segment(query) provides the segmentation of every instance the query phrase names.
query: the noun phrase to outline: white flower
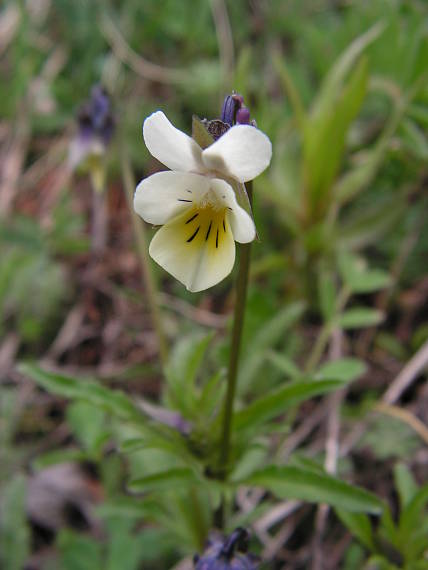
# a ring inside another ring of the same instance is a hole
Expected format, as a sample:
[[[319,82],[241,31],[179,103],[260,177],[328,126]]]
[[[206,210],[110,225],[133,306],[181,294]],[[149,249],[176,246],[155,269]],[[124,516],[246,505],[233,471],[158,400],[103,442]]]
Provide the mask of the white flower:
[[[150,244],[149,253],[155,261],[193,292],[204,290],[223,280],[232,270],[235,258],[235,242],[246,243],[252,241],[256,234],[254,223],[250,215],[239,205],[230,182],[244,183],[258,176],[269,164],[272,152],[270,141],[267,136],[255,127],[247,125],[235,125],[209,147],[204,150],[190,137],[174,127],[163,113],[159,111],[149,116],[144,122],[143,135],[145,143],[151,154],[171,170],[154,174],[140,182],[136,190],[134,201],[134,209],[146,222],[163,226],[158,230]]]

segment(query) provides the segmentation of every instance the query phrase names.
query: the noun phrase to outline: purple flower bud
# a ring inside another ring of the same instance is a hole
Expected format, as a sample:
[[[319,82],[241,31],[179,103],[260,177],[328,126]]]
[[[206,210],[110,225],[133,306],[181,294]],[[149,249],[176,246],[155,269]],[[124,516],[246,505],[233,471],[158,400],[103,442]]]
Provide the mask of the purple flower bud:
[[[257,558],[247,552],[249,537],[248,533],[245,529],[237,528],[228,538],[218,534],[212,534],[209,539],[206,550],[201,557],[195,556],[194,560],[195,566],[195,570],[257,570],[258,567]]]
[[[242,107],[236,111],[236,123],[239,124],[250,124],[250,112],[248,108],[246,107]]]
[[[234,95],[229,95],[225,97],[222,109],[221,120],[222,122],[230,125],[231,127],[235,121],[235,115],[237,110],[239,106],[239,101],[237,101]]]
[[[81,108],[78,115],[79,129],[79,134],[83,139],[93,138],[98,138],[106,147],[109,143],[114,132],[114,118],[112,113],[110,100],[106,92],[103,87],[97,85],[92,88],[91,97]]]

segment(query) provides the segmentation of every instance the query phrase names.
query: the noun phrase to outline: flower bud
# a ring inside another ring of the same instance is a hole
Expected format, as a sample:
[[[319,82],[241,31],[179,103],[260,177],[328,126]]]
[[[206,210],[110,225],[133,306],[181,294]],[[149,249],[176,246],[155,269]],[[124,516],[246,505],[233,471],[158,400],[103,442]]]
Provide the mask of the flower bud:
[[[235,123],[235,118],[236,112],[240,105],[239,100],[233,95],[229,95],[225,97],[222,109],[221,120],[222,122],[227,124],[231,126]]]
[[[249,109],[245,107],[242,107],[236,111],[236,123],[239,124],[250,124],[250,113]]]
[[[257,570],[258,567],[257,558],[251,554],[247,553],[249,537],[248,533],[245,529],[237,528],[228,538],[218,534],[211,534],[206,549],[200,558],[197,554],[194,559],[195,566],[195,570]]]

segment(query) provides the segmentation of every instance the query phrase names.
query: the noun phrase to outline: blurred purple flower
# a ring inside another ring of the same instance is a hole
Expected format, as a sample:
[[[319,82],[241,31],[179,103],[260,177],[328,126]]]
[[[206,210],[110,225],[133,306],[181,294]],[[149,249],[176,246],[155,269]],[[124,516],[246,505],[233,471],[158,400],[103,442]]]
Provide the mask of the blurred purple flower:
[[[237,528],[230,536],[226,537],[217,533],[210,534],[206,549],[200,557],[197,554],[194,559],[195,566],[195,570],[256,570],[259,566],[257,557],[247,552],[248,548],[249,536],[248,532],[242,528]]]
[[[110,142],[114,132],[115,123],[112,111],[110,98],[104,88],[99,85],[97,85],[92,88],[90,99],[82,105],[77,115],[78,130],[71,144],[69,158],[70,167],[73,169],[83,162],[87,159],[102,156],[105,152]]]

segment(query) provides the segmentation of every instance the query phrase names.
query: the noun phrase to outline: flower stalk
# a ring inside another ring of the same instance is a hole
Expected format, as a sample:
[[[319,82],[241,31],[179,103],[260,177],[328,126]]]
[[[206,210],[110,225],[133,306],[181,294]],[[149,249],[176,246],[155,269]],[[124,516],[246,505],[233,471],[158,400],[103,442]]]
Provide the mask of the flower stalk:
[[[151,267],[151,263],[148,252],[148,242],[144,225],[140,221],[134,210],[133,204],[135,187],[135,179],[124,144],[122,144],[121,162],[123,181],[128,206],[132,222],[134,235],[141,267],[142,276],[145,289],[146,297],[150,312],[153,326],[156,334],[160,359],[162,368],[164,371],[166,366],[168,357],[168,349],[166,339],[164,334],[158,302],[157,290]]]
[[[224,404],[222,434],[220,442],[219,470],[220,478],[225,479],[227,475],[230,457],[231,439],[234,401],[235,397],[238,373],[239,360],[246,304],[251,251],[251,242],[240,244],[240,255],[238,273],[236,284],[236,299],[232,334],[230,355],[227,379],[227,390]],[[251,206],[252,204],[252,181],[246,183],[246,187]]]

